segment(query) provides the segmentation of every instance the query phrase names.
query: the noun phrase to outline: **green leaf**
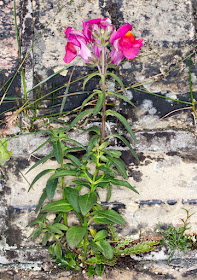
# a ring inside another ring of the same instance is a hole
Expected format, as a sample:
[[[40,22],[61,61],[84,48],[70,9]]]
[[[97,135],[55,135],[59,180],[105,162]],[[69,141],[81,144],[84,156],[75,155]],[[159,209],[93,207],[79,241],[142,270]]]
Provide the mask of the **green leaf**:
[[[113,169],[109,168],[106,167],[106,164],[101,164],[96,168],[99,170],[101,170],[107,174],[112,175],[110,176],[115,176],[117,173],[118,172]]]
[[[69,126],[68,130],[69,130],[74,126],[76,126],[74,125],[84,117],[87,115],[89,115],[93,113],[94,109],[88,109],[84,111],[77,115],[77,117],[73,120]]]
[[[54,247],[54,252],[57,257],[57,258],[61,259],[62,257],[62,249],[59,243],[56,243]]]
[[[46,186],[46,192],[48,200],[50,200],[54,197],[55,191],[57,187],[58,180],[57,178],[53,180],[48,180]]]
[[[88,268],[88,274],[89,276],[93,276],[95,273],[93,264],[92,266],[91,264]]]
[[[71,183],[78,185],[86,187],[89,189],[91,188],[91,184],[85,180],[79,179],[78,180],[74,180],[69,183],[73,184]]]
[[[100,240],[96,242],[95,242],[99,250],[104,256],[104,257],[108,259],[112,259],[113,257],[113,250],[110,244],[105,240]]]
[[[100,139],[98,135],[93,135],[95,136],[92,136],[89,142],[87,149],[88,152],[91,152],[93,147],[95,147]],[[83,159],[85,156],[84,154]]]
[[[70,159],[71,162],[78,168],[82,165],[81,161],[76,157],[72,155],[68,154],[66,155],[68,159]]]
[[[91,192],[89,193],[88,193],[84,195],[79,196],[79,204],[81,211],[81,213],[85,216],[92,208],[96,202],[97,200],[97,195],[95,193]]]
[[[74,176],[75,178],[76,174],[76,171],[72,170],[56,170],[56,172],[48,179],[50,180],[54,180],[54,179],[66,176]]]
[[[137,190],[128,183],[127,181],[119,180],[111,178],[110,180],[112,184],[120,186],[122,186],[126,187],[130,189],[136,193],[138,193],[139,194]]]
[[[98,98],[98,100],[96,105],[94,109],[93,115],[96,116],[101,109],[105,100],[105,93],[99,93]]]
[[[31,235],[33,240],[40,236],[40,235],[42,232],[42,228],[37,228],[36,231],[35,229]]]
[[[123,83],[119,77],[113,73],[109,72],[107,72],[106,75],[109,76],[110,76],[116,80],[123,90],[125,90],[124,84]]]
[[[94,217],[93,217],[96,222],[102,224],[118,224],[125,225],[125,221],[124,220],[116,211],[112,210],[107,210],[103,211],[98,211]]]
[[[86,233],[86,228],[84,227],[77,226],[74,226],[70,227],[67,231],[66,235],[66,239],[68,243],[68,244],[72,250],[73,249],[76,248],[78,244],[79,244],[85,235]]]
[[[44,157],[35,163],[26,173],[26,174],[39,165],[44,163],[49,159],[54,156],[53,152],[53,150],[50,154]]]
[[[94,95],[98,94],[95,92],[94,92],[88,96],[83,102],[81,106],[80,112],[81,111],[82,111],[84,107],[88,102],[90,100],[94,97]]]
[[[80,213],[79,202],[78,203],[79,198],[78,193],[75,189],[69,187],[65,187],[67,188],[64,188],[64,193],[66,198],[73,208],[74,210],[75,211],[79,213]]]
[[[48,243],[47,242],[51,236],[51,233],[50,232],[46,232],[43,237],[42,241],[42,245],[44,246]]]
[[[106,201],[109,201],[111,197],[112,188],[110,184],[109,186],[108,184],[107,191]]]
[[[119,158],[120,158],[120,157],[122,153],[120,151],[110,150],[103,149],[103,153],[104,152],[108,155],[112,157]],[[110,138],[111,136],[111,135],[107,137],[105,138]]]
[[[65,212],[63,213],[73,210],[73,207],[65,200],[59,200],[57,201],[51,202],[46,205],[43,207],[43,211],[50,212]]]
[[[1,140],[0,138],[0,166],[4,166],[6,162],[10,160],[10,157],[12,153],[7,151],[7,140],[6,138],[2,138]]]
[[[122,115],[115,111],[109,110],[106,111],[106,116],[110,115],[114,116],[120,120],[123,124],[127,130],[130,134],[134,141],[137,142],[137,141],[133,132],[130,126],[125,117],[122,116]]]
[[[89,75],[88,76],[84,81],[83,84],[83,90],[84,90],[86,83],[92,78],[96,76],[100,76],[100,73],[97,71]]]
[[[61,144],[59,140],[58,140],[54,142],[53,143],[53,148],[54,154],[58,163],[61,164],[62,158],[62,151]]]
[[[102,239],[105,239],[108,235],[107,231],[105,230],[99,230],[101,231],[97,232],[94,238],[94,241],[98,241]]]
[[[63,233],[59,228],[54,225],[47,225],[46,228],[50,231],[54,233],[61,234],[59,235],[63,235]]]
[[[33,150],[31,154],[33,154],[44,146],[51,141],[50,140],[49,138],[48,140],[47,140],[34,150]],[[51,132],[48,130],[44,131],[39,131],[42,133],[46,133],[50,134]],[[27,134],[30,135],[30,133]],[[20,136],[22,136],[21,134]]]
[[[108,156],[107,157],[117,168],[121,174],[122,174],[123,178],[128,179],[128,178],[125,167],[126,167],[124,162],[120,159]]]
[[[126,96],[113,92],[109,92],[107,93],[112,94],[125,101],[136,108],[136,107]]]
[[[102,276],[102,275],[104,271],[104,264],[96,264],[95,269],[95,271],[98,276]]]
[[[29,192],[33,185],[43,176],[49,173],[50,172],[55,171],[55,169],[48,169],[41,171],[34,179],[30,185],[30,186],[28,190],[28,192]]]
[[[66,231],[68,230],[68,227],[65,225],[61,223],[54,223],[53,225],[57,228],[61,230]]]
[[[37,206],[35,212],[37,213],[41,207],[43,203],[47,197],[46,188],[45,189],[44,187],[43,192],[40,198]]]
[[[118,138],[129,148],[131,152],[138,162],[139,162],[139,159],[137,155],[133,149],[130,144],[123,136],[116,134],[112,134],[106,137],[107,138],[114,137]]]
[[[98,134],[99,136],[101,132],[100,133],[100,128],[97,126],[91,126],[91,127],[87,129],[87,131],[92,132],[94,132]]]

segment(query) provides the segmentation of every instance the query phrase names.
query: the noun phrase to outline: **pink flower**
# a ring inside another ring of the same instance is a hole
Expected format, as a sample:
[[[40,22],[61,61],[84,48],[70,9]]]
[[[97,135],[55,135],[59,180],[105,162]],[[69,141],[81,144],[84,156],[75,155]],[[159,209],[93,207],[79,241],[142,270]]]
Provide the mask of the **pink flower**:
[[[74,30],[72,30],[72,27],[69,27],[64,31],[67,38],[67,44],[65,47],[66,53],[64,59],[63,59],[65,63],[69,63],[77,56],[81,57],[86,63],[89,63],[90,62],[88,58],[92,57],[91,56],[91,52],[89,48],[87,46],[87,41],[82,32]]]
[[[110,42],[114,47],[116,51],[116,53],[113,49],[110,55],[113,59],[112,60],[116,61],[116,60],[120,63],[119,61],[121,56],[121,54],[128,59],[132,59],[136,57],[139,52],[139,49],[142,45],[143,47],[142,39],[135,40],[135,38],[131,31],[132,30],[132,26],[128,23],[126,23],[126,24],[122,26],[116,31],[112,34],[110,38]]]
[[[111,57],[111,64],[119,65],[123,59],[124,57],[124,55],[120,52],[118,51],[114,48],[113,48],[110,54],[109,55],[110,59]]]
[[[106,33],[110,33],[110,34],[114,31],[115,27],[111,24],[111,20],[108,18],[103,19],[99,18],[97,19],[95,19],[87,21],[82,21],[83,25],[83,33],[86,38],[87,39],[89,43],[93,43],[95,40],[94,35],[97,35],[98,38],[101,34],[101,29],[106,30]]]

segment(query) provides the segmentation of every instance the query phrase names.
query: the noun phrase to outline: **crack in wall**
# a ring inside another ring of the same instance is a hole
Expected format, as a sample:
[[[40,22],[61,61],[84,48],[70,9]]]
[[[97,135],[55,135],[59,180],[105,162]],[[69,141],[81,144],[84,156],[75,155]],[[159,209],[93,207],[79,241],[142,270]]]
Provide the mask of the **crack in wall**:
[[[100,0],[99,3],[99,4],[101,11],[102,15],[104,15],[104,17],[108,17],[111,19],[113,26],[114,24],[117,29],[122,23],[123,25],[124,19],[123,14],[121,10],[122,4],[122,0]]]
[[[33,44],[33,17],[32,0],[24,0],[23,5],[22,23],[21,44],[21,50],[22,60],[24,59],[27,54],[28,54],[27,58],[25,60],[24,65],[23,63],[24,72],[26,87],[26,91],[30,90],[33,86],[33,53],[31,49]],[[23,96],[25,92],[23,83],[23,79],[22,78],[21,83],[22,94]],[[30,94],[28,94],[28,97],[30,97]],[[32,97],[32,92],[31,95]]]
[[[195,33],[197,34],[197,1],[196,0],[192,0],[191,4],[192,3],[193,14],[194,20]]]

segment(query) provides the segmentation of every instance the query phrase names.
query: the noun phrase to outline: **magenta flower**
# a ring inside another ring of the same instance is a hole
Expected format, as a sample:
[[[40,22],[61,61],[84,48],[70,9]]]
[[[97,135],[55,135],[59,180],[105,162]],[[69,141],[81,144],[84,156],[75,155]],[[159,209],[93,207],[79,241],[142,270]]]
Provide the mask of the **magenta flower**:
[[[87,46],[87,41],[82,32],[74,30],[72,30],[72,27],[69,27],[64,31],[67,38],[67,44],[65,48],[66,52],[64,59],[63,59],[65,63],[69,63],[77,56],[81,57],[86,63],[90,63],[89,59],[91,56],[91,52],[89,48]]]
[[[97,19],[95,19],[87,21],[82,21],[83,25],[83,33],[89,43],[93,43],[95,40],[94,35],[96,35],[99,37],[101,30],[101,29],[106,30],[106,32],[110,34],[114,31],[115,27],[111,24],[111,20],[108,18],[103,19],[99,18]]]
[[[139,52],[139,48],[144,45],[142,44],[143,39],[142,38],[137,40],[135,40],[135,38],[131,31],[132,30],[132,26],[128,23],[126,23],[126,24],[120,27],[117,31],[113,32],[113,33],[110,38],[110,43],[114,46],[115,50],[112,50],[110,56],[112,59],[112,61],[117,62],[118,65],[121,61],[120,60],[122,54],[122,60],[124,56],[128,59],[132,59],[136,57]]]
[[[114,48],[113,48],[110,54],[109,55],[110,59],[111,57],[111,64],[119,65],[124,58],[124,55],[120,52],[118,51]]]

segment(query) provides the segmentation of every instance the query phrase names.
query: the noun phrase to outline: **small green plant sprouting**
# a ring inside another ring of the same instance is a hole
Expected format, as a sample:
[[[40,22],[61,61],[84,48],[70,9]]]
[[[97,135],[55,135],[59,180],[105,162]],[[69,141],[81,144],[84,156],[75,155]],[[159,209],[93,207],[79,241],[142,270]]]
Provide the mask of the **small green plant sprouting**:
[[[161,226],[159,224],[158,227],[160,233],[163,238],[160,243],[170,248],[171,252],[171,253],[168,259],[168,262],[170,262],[175,252],[175,250],[180,250],[186,252],[192,246],[189,237],[185,232],[186,232],[186,230],[190,229],[189,222],[190,217],[194,214],[190,214],[190,211],[184,208],[181,208],[186,211],[186,217],[185,219],[181,218],[181,220],[183,224],[181,227],[176,228],[173,226],[171,224],[167,230],[162,230]]]

